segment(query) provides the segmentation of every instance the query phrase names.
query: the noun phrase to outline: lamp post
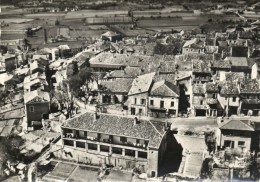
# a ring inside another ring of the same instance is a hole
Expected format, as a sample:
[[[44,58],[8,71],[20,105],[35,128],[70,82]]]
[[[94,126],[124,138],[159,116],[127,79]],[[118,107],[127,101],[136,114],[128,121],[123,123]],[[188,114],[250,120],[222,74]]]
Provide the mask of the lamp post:
[[[228,167],[229,167],[229,173],[230,181],[233,182],[233,175],[234,167],[234,163],[232,163],[234,162],[230,163]]]

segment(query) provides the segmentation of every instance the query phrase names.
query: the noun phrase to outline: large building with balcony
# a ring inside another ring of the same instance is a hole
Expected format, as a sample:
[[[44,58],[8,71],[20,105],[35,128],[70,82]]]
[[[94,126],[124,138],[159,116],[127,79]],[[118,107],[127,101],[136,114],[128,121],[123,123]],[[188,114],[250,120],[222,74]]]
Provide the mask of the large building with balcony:
[[[168,128],[166,124],[162,122],[145,120],[140,120],[136,118],[132,118],[105,114],[89,113],[88,112],[73,118],[69,119],[64,122],[61,127],[62,131],[62,138],[63,148],[58,157],[67,160],[75,161],[95,165],[99,165],[103,164],[110,165],[127,169],[139,168],[142,172],[146,172],[150,177],[154,177],[158,176],[159,167],[163,160],[164,153],[167,145],[166,139]]]

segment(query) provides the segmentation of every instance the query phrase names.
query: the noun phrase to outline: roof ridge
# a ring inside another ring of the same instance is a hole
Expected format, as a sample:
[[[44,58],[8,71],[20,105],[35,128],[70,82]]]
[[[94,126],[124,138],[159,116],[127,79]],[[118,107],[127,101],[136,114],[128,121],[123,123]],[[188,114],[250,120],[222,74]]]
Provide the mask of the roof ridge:
[[[158,130],[152,123],[150,120],[147,120],[153,127],[162,138],[163,136]]]

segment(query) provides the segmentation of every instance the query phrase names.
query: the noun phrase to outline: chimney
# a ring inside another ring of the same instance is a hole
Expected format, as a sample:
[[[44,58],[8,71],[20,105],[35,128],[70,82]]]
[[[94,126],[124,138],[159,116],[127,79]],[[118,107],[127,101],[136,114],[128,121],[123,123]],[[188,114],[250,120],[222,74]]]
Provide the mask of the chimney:
[[[136,116],[134,119],[134,125],[137,125],[139,122],[138,118]]]
[[[97,110],[96,110],[93,115],[93,122],[97,121],[99,118],[99,114],[98,116]]]

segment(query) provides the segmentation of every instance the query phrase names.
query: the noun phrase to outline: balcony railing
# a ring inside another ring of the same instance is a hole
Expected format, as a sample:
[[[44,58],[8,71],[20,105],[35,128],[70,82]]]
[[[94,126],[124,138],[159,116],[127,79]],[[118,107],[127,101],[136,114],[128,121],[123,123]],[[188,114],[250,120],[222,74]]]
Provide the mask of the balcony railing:
[[[141,104],[143,103],[133,103],[130,105],[141,106],[145,106],[146,104],[145,103]]]
[[[84,137],[79,137],[77,136],[73,133],[68,133],[64,134],[63,138],[65,139],[82,140],[86,140],[96,142],[111,144],[116,145],[126,146],[138,148],[142,149],[146,149],[148,144],[135,143],[129,142],[123,142],[119,143],[113,142],[113,139],[103,139],[95,137],[87,136],[83,138]]]

